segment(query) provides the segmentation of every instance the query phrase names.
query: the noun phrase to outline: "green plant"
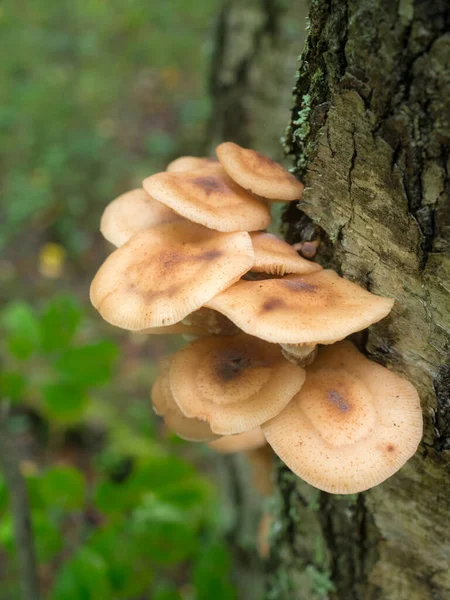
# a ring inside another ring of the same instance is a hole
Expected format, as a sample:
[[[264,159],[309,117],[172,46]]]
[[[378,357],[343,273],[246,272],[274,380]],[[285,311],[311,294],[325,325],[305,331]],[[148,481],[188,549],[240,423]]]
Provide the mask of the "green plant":
[[[215,489],[189,462],[178,457],[155,437],[136,402],[128,421],[111,402],[108,411],[100,390],[108,397],[120,380],[118,365],[119,351],[116,344],[91,334],[82,310],[72,296],[55,296],[38,312],[25,302],[12,302],[0,313],[0,355],[3,367],[0,376],[0,398],[12,405],[8,425],[11,438],[30,432],[29,414],[40,415],[41,427],[52,434],[45,444],[44,453],[21,462],[30,501],[35,548],[46,598],[50,600],[123,600],[145,594],[154,600],[202,599],[211,598],[211,590],[220,588],[215,595],[219,600],[232,600],[234,592],[229,580],[229,558],[221,537],[221,526]],[[64,440],[68,432],[90,427],[93,421],[102,425],[103,433],[97,450],[88,452],[88,461],[64,455]],[[0,476],[0,548],[9,556],[12,576],[16,547],[6,485]],[[10,576],[7,586],[15,585]]]

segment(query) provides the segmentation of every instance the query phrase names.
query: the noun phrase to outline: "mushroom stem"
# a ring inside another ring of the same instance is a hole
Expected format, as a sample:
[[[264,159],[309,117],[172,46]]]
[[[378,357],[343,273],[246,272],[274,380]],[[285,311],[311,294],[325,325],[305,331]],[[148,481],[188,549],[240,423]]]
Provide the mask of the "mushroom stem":
[[[274,453],[272,449],[269,445],[262,446],[262,447],[244,451],[252,470],[252,481],[254,486],[262,495],[267,496],[272,494],[274,486],[272,477],[273,473],[273,459]]]
[[[285,344],[281,343],[282,353],[287,360],[301,367],[307,366],[313,363],[317,354],[317,344]]]

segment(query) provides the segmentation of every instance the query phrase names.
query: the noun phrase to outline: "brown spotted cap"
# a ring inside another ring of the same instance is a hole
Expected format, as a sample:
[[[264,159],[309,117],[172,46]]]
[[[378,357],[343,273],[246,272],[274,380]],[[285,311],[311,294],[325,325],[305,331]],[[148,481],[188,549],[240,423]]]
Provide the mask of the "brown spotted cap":
[[[210,166],[195,171],[183,172],[165,172],[156,174],[144,180],[143,185],[145,190],[155,198],[186,218],[209,228],[224,232],[245,231],[252,231],[266,228],[271,222],[270,212],[266,204],[238,186],[228,177],[220,166]]]
[[[135,189],[120,196],[110,203],[106,208],[102,216],[100,226],[100,231],[107,240],[117,247],[121,246],[125,243],[136,233],[143,230],[158,224],[182,219],[182,217],[163,204],[152,198],[142,189]]]
[[[209,447],[220,453],[227,454],[254,450],[265,446],[267,442],[260,426],[239,434],[224,436],[214,441],[209,443]]]
[[[160,225],[136,234],[123,246],[111,254],[100,268],[91,285],[90,295],[92,303],[106,321],[121,328],[137,331],[152,327],[160,327],[177,323],[199,308],[210,298],[238,280],[253,264],[254,256],[249,235],[245,232],[235,233],[219,233],[187,221],[180,221]]]
[[[253,150],[243,148],[233,142],[226,142],[219,145],[216,150],[217,156],[228,175],[243,188],[257,195],[273,201],[292,201],[301,199],[304,185],[299,181],[282,166],[269,158]]]
[[[352,333],[363,329],[385,317],[391,311],[394,300],[372,294],[357,285],[338,276],[333,270],[322,270],[305,276],[290,275],[280,279],[270,279],[259,281],[246,281],[242,280],[207,302],[207,306],[224,314],[242,330],[249,334],[271,342],[291,344],[308,343],[316,343],[329,344],[342,339]]]
[[[180,410],[174,399],[170,389],[168,366],[163,368],[161,373],[153,384],[151,395],[153,405],[155,413],[163,418],[165,423],[170,430],[183,439],[190,441],[207,442],[218,438],[218,436],[212,432],[208,424],[197,419],[187,418]]]
[[[268,273],[272,275],[281,276],[288,273],[303,274],[307,274],[322,270],[322,267],[316,263],[309,261],[299,256],[295,250],[290,245],[273,234],[261,232],[250,233],[255,256],[255,263],[251,271]]]
[[[277,414],[290,400],[300,388],[304,380],[304,370],[287,361],[282,355],[279,347],[245,335],[245,334],[224,337],[214,336],[201,338],[178,352],[173,357],[170,370],[170,383],[172,392],[177,403],[185,415],[207,421],[214,432],[223,435],[235,434],[251,430]]]
[[[307,370],[306,382],[300,391],[283,411],[263,426],[264,434],[275,452],[295,474],[317,488],[331,493],[344,494],[357,493],[379,484],[399,470],[416,451],[422,435],[422,416],[418,394],[412,384],[380,365],[365,358],[351,342],[346,341],[320,350],[317,360]]]
[[[176,159],[169,164],[166,169],[167,172],[182,172],[195,170],[213,165],[217,165],[219,163],[216,159],[204,157],[183,156]]]

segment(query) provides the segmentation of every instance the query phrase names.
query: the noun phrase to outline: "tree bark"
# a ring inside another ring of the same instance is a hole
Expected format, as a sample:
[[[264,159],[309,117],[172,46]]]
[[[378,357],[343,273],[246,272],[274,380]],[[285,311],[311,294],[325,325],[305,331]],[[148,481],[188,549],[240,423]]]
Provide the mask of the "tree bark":
[[[368,492],[353,496],[335,496],[319,492],[296,478],[280,464],[277,471],[278,489],[274,503],[275,524],[272,530],[272,548],[266,598],[270,600],[306,600],[326,597],[332,600],[443,600],[450,597],[450,147],[450,8],[447,0],[312,0],[309,35],[300,61],[291,120],[284,144],[306,186],[301,206],[291,203],[284,216],[287,240],[293,242],[320,237],[319,261],[371,291],[397,300],[391,315],[355,339],[366,355],[410,379],[421,393],[426,434],[417,454],[398,474]],[[284,73],[301,49],[300,35],[277,38],[276,52],[270,48],[270,15],[276,14],[278,31],[300,31],[303,25],[298,2],[226,2],[222,20],[221,41],[215,63],[216,124],[214,138],[231,139],[276,157],[278,150],[273,128],[281,122],[272,102],[288,89],[289,76],[278,82],[274,74]],[[249,39],[258,43],[240,46],[239,60],[235,60],[233,23],[246,23],[252,10],[259,10],[260,24]],[[249,108],[262,101],[261,111]],[[255,67],[259,77],[248,76]]]

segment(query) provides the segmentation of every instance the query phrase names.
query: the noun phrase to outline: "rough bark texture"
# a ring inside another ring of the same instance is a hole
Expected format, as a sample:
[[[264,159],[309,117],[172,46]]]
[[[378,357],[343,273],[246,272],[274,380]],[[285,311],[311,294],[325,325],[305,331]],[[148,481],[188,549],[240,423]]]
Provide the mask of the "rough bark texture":
[[[320,260],[373,292],[397,299],[392,315],[356,339],[368,356],[404,375],[418,387],[424,408],[425,436],[417,455],[396,475],[371,491],[354,496],[334,496],[316,491],[279,466],[267,600],[307,600],[317,598],[336,600],[442,600],[450,598],[450,155],[450,10],[448,0],[313,0],[311,8],[309,37],[301,60],[294,97],[295,104],[285,144],[307,186],[300,207],[291,204],[285,215],[288,241],[321,236]],[[288,77],[278,84],[275,75],[282,74],[301,50],[302,18],[295,13],[302,3],[244,1],[227,3],[222,18],[214,88],[217,100],[215,138],[235,140],[276,156],[278,151],[272,129],[287,104],[273,102],[286,91]],[[271,15],[278,15],[274,22],[293,32],[287,41],[279,36],[275,51],[271,46]]]

